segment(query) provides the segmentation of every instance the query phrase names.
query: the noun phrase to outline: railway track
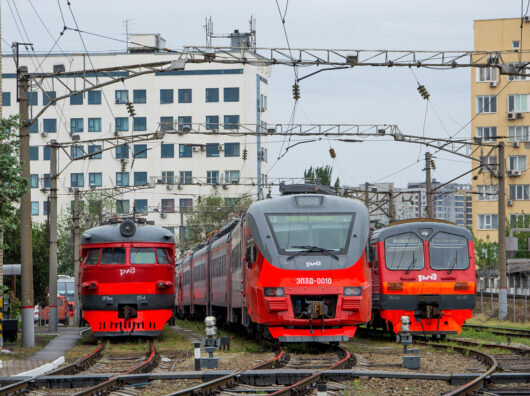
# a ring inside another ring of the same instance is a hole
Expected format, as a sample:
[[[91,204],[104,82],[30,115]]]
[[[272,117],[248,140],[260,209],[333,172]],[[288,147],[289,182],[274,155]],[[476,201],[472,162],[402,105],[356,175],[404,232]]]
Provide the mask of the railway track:
[[[464,324],[462,329],[467,329],[471,330],[488,332],[492,334],[505,336],[510,337],[530,338],[530,330],[510,328],[494,327],[490,326],[478,325],[472,325]]]

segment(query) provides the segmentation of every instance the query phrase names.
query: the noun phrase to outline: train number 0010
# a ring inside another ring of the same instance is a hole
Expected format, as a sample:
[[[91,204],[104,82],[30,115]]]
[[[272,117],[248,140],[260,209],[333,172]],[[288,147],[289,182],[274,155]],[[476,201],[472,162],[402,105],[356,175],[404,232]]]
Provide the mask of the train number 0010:
[[[331,285],[332,283],[332,278],[306,278],[302,277],[300,278],[296,278],[296,285]]]

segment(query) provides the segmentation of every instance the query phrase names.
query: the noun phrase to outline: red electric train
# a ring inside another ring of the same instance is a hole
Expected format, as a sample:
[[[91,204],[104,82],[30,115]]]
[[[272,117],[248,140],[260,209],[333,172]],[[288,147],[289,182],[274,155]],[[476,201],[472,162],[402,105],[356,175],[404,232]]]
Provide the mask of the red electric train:
[[[314,341],[335,342],[344,341],[354,336],[357,326],[370,320],[371,310],[371,282],[367,251],[369,228],[368,212],[363,204],[354,200],[335,196],[334,190],[320,186],[306,185],[282,186],[282,197],[255,202],[248,208],[247,212],[196,249],[177,264],[177,310],[180,315],[202,318],[206,315],[215,315],[218,321],[241,324],[254,334],[284,342],[301,342]]]
[[[90,326],[94,336],[156,336],[160,334],[164,325],[172,316],[174,307],[175,243],[173,234],[168,230],[146,223],[145,219],[112,219],[111,223],[87,230],[81,236],[80,294],[82,317]]]
[[[443,221],[431,219],[417,219],[397,222],[387,227],[374,231],[371,236],[370,244],[373,290],[373,312],[371,326],[380,327],[397,334],[401,329],[401,316],[408,316],[410,321],[410,332],[414,334],[429,335],[442,335],[460,333],[463,323],[472,316],[472,311],[475,306],[476,280],[473,237],[470,231],[465,228]]]

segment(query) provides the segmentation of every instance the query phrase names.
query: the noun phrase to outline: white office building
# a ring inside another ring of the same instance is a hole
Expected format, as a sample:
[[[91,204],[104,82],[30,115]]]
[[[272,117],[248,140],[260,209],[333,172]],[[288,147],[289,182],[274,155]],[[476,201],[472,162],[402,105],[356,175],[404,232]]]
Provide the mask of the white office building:
[[[241,136],[241,124],[267,125],[267,91],[271,68],[237,64],[231,65],[211,63],[186,64],[184,70],[170,70],[143,75],[80,94],[74,93],[95,84],[111,81],[107,74],[90,72],[98,68],[118,67],[109,74],[113,77],[128,76],[130,72],[124,66],[178,59],[178,55],[155,49],[166,46],[160,35],[141,35],[133,38],[133,42],[153,42],[154,50],[143,47],[130,47],[128,52],[83,54],[79,53],[30,56],[21,52],[18,65],[27,66],[30,73],[50,73],[63,67],[67,71],[87,70],[85,75],[30,81],[30,117],[37,115],[49,101],[70,91],[75,94],[49,107],[30,127],[31,205],[33,222],[44,222],[47,215],[50,180],[50,151],[47,145],[51,139],[72,144],[59,151],[58,206],[60,214],[71,204],[75,187],[84,192],[110,188],[116,203],[115,213],[106,214],[122,216],[131,214],[135,205],[137,213],[146,214],[147,219],[166,227],[173,227],[176,234],[180,225],[179,209],[192,207],[199,196],[208,196],[216,191],[228,201],[244,195],[257,196],[258,156],[264,189],[267,183],[267,139],[263,136],[259,147],[256,136]],[[5,54],[2,60],[2,108],[4,117],[19,113],[16,88],[16,70],[13,56]],[[119,138],[100,143],[97,139],[146,134],[157,130],[166,132],[161,139],[123,145]],[[110,147],[110,149],[81,160],[75,159]],[[134,115],[129,114],[127,103],[132,103]],[[188,133],[198,130],[206,133],[202,134]]]

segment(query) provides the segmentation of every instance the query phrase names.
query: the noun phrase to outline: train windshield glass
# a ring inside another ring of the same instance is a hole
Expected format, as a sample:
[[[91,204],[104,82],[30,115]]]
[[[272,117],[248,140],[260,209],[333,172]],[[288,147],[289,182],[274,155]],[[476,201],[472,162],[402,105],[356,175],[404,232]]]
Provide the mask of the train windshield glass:
[[[293,214],[285,215],[268,215],[267,217],[276,241],[279,251],[283,253],[288,253],[301,251],[305,250],[309,247],[315,247],[336,252],[345,252],[348,247],[350,235],[354,220],[354,214]]]
[[[72,281],[59,281],[57,285],[57,294],[65,296],[74,296],[74,282]]]
[[[420,270],[424,268],[424,257],[423,242],[415,233],[404,233],[386,238],[385,243],[385,255],[386,267],[391,270],[402,270],[407,271],[416,270]]]
[[[93,249],[89,249],[88,252],[85,257],[85,264],[90,265],[94,265],[98,264],[98,262],[100,250],[99,248],[91,248]]]
[[[429,241],[430,249],[430,263],[432,269],[441,270],[449,270],[447,271],[466,269],[469,267],[469,256],[467,239],[465,237],[447,233],[439,232]]]
[[[157,248],[156,250],[157,258],[157,262],[160,264],[168,264],[170,263],[167,249],[163,248]]]
[[[156,264],[155,252],[153,248],[130,248],[130,264]]]
[[[125,252],[125,248],[103,248],[101,253],[100,264],[125,264],[125,260],[126,256]]]

